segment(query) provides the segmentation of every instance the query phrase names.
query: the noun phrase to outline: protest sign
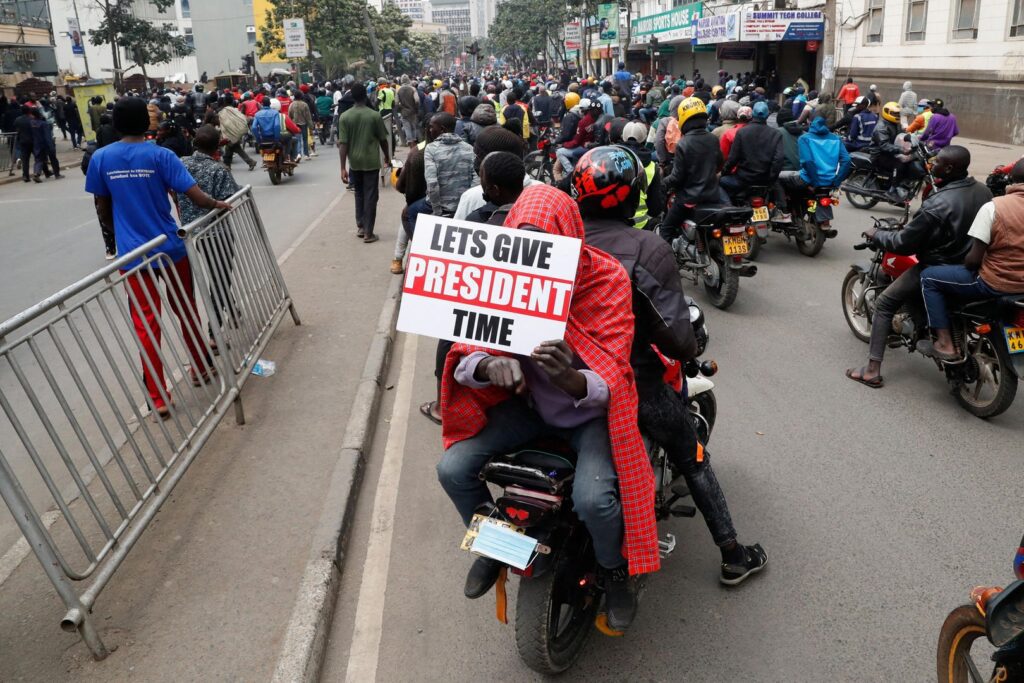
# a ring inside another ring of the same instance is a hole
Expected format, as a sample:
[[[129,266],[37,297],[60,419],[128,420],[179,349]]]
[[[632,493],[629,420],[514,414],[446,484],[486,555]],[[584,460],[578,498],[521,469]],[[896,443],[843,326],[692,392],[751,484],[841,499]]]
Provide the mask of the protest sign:
[[[421,214],[418,218],[410,249],[397,328],[402,331],[466,343],[517,354],[529,354],[541,341],[563,339],[582,240],[535,231],[500,227]]]

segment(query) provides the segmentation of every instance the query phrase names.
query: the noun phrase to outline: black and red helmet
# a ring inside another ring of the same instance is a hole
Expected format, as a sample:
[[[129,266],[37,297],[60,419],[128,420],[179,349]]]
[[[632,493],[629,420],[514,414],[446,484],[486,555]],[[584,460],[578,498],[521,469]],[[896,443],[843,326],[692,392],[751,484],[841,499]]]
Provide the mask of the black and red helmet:
[[[571,178],[571,195],[578,205],[583,216],[615,215],[624,218],[632,218],[637,209],[641,191],[645,189],[646,178],[641,161],[633,150],[617,145],[592,148],[577,162]]]

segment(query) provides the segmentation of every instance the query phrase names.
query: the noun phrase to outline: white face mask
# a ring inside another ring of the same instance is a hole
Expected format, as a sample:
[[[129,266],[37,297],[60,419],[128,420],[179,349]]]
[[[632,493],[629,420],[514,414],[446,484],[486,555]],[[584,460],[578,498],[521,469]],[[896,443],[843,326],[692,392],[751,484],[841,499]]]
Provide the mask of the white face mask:
[[[481,522],[478,535],[473,542],[472,551],[522,570],[528,566],[532,558],[537,545],[536,539],[501,526],[498,522],[491,520],[485,520]]]

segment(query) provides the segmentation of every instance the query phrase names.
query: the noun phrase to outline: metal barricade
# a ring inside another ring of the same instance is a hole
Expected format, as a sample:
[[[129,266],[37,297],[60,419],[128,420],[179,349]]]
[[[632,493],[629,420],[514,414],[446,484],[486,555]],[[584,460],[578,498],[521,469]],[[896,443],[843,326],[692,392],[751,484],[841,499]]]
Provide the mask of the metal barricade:
[[[15,149],[17,133],[0,133],[0,173],[5,172],[12,174],[14,169],[16,153]]]
[[[158,237],[0,325],[0,492],[16,523],[68,610],[60,625],[67,631],[78,630],[97,660],[108,654],[90,613],[97,598],[233,404],[239,421],[244,419],[238,392],[286,311],[299,323],[248,187],[231,198],[233,209],[206,216],[180,230],[190,256],[175,263],[166,254],[155,253],[169,238]],[[196,306],[196,289],[204,306]]]

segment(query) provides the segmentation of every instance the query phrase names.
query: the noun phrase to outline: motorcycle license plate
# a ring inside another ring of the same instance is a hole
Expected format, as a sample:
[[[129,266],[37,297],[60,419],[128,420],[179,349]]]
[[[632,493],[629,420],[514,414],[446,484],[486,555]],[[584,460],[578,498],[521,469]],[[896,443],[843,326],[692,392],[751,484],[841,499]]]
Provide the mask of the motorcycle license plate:
[[[748,254],[749,250],[749,245],[746,237],[738,236],[734,237],[726,236],[722,237],[725,256],[740,256]]]
[[[275,154],[271,152],[267,152],[269,153],[263,153],[261,158],[265,161],[274,161],[275,157]]]
[[[1007,343],[1010,354],[1024,353],[1024,327],[1004,327],[1004,333]]]
[[[752,220],[756,222],[765,222],[769,220],[769,214],[768,207],[761,207],[753,208],[753,215]]]

